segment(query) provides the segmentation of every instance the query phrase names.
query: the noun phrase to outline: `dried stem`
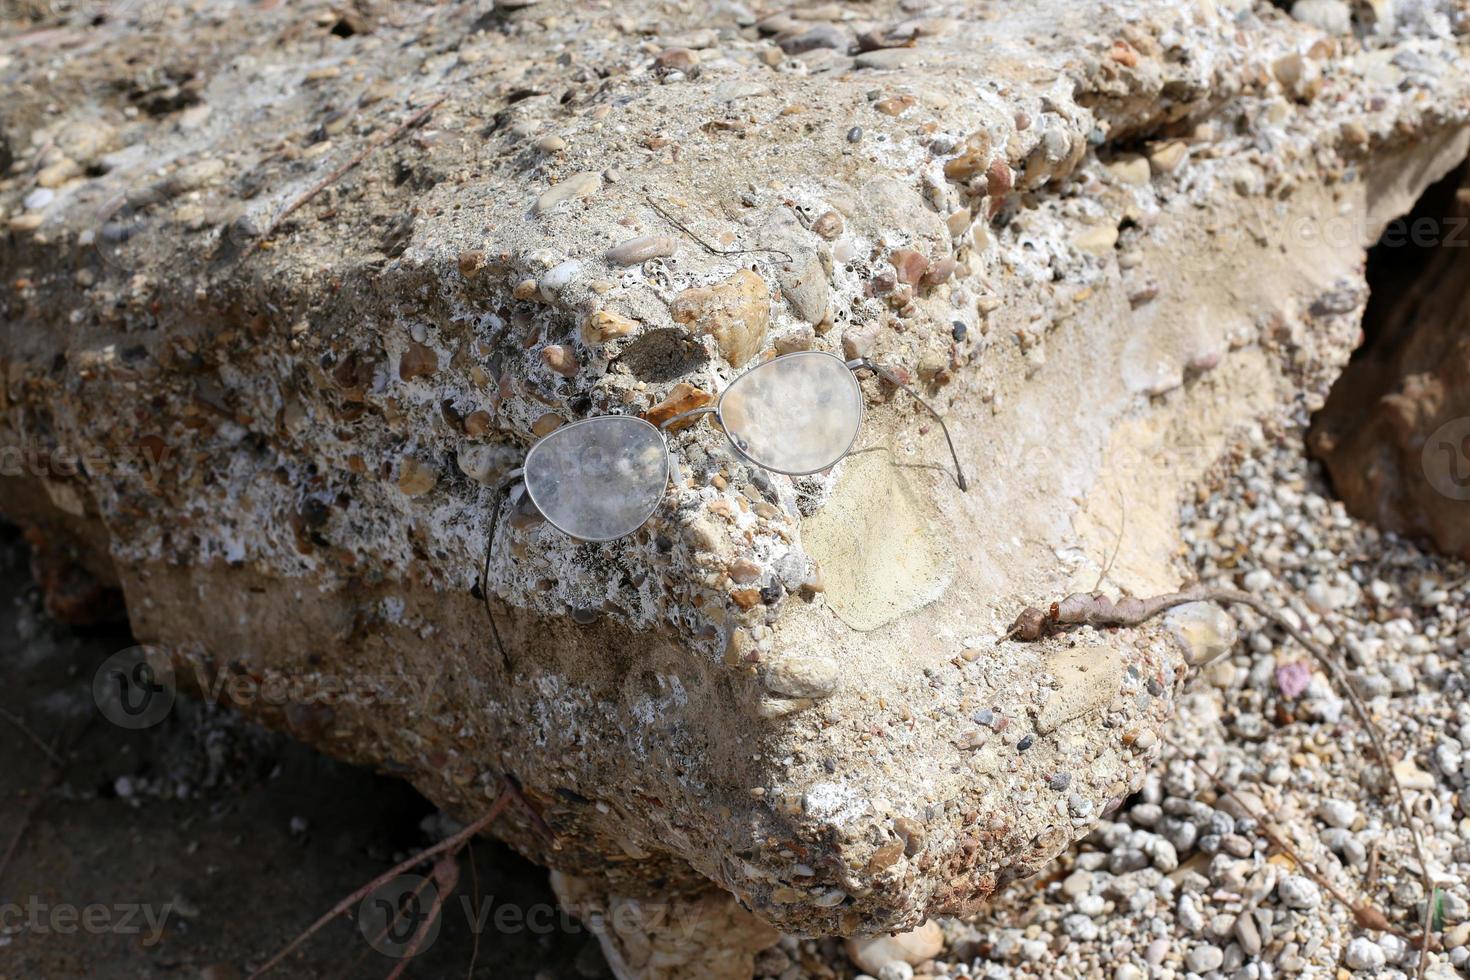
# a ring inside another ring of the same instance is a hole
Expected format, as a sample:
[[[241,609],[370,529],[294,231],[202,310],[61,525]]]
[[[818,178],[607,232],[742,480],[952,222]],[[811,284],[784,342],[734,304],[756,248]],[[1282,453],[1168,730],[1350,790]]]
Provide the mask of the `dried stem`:
[[[458,883],[458,866],[456,862],[457,851],[441,857],[436,863],[432,873],[436,886],[435,895],[428,914],[420,924],[397,966],[391,971],[386,980],[399,980],[413,958],[419,951],[427,936],[430,929],[440,916],[445,899]]]
[[[432,858],[444,857],[436,862],[433,873],[437,881],[449,883],[440,889],[427,922],[431,922],[438,913],[444,897],[457,881],[458,870],[453,858],[479,833],[489,827],[512,801],[518,802],[531,817],[533,825],[548,837],[554,848],[559,846],[555,833],[540,814],[523,795],[515,781],[509,776],[503,776],[500,783],[500,791],[485,814],[449,837],[390,868],[343,899],[249,976],[246,980],[256,980],[278,965],[290,954],[337,917],[348,912],[376,889],[395,877]],[[422,931],[405,954],[404,961],[391,974],[389,980],[399,976],[422,942]]]
[[[1312,864],[1306,860],[1272,824],[1269,817],[1256,811],[1240,797],[1217,775],[1189,756],[1184,748],[1166,737],[1165,742],[1172,747],[1219,791],[1231,799],[1260,825],[1262,832],[1278,849],[1286,854],[1316,883],[1353,914],[1355,920],[1361,927],[1393,934],[1411,942],[1414,938],[1391,924],[1384,914],[1366,900],[1354,902]]]
[[[62,767],[64,763],[62,758],[55,749],[48,745],[32,730],[28,727],[20,717],[5,709],[0,707],[0,717],[9,722],[21,732],[44,753],[55,767]]]
[[[774,248],[745,248],[719,249],[700,236],[648,196],[644,199],[656,212],[674,227],[685,234],[710,253],[719,256],[730,256],[750,253],[765,252],[781,255],[788,263],[793,261],[792,256],[783,250]]]
[[[275,216],[267,227],[246,251],[247,255],[269,238],[289,216],[361,163],[375,150],[398,139],[402,134],[422,122],[447,96],[441,95],[416,112],[407,119],[379,138],[371,141],[362,149],[347,161],[293,200]]]
[[[277,966],[288,956],[324,927],[368,896],[373,891],[395,877],[431,858],[450,851],[455,851],[476,834],[488,827],[514,799],[508,789],[502,789],[487,812],[481,817],[455,834],[390,868],[340,901],[258,969],[251,973],[246,980],[256,980]]]
[[[1033,642],[1066,626],[1090,626],[1097,629],[1136,626],[1176,606],[1194,602],[1245,605],[1275,624],[1303,646],[1345,695],[1366,732],[1393,791],[1397,808],[1414,846],[1426,898],[1417,975],[1423,980],[1432,938],[1432,919],[1435,890],[1423,844],[1380,730],[1338,659],[1309,636],[1276,608],[1254,595],[1232,589],[1199,586],[1186,590],[1145,599],[1127,597],[1116,601],[1098,592],[1073,594],[1051,604],[1047,612],[1029,606],[1017,619],[1005,637]]]

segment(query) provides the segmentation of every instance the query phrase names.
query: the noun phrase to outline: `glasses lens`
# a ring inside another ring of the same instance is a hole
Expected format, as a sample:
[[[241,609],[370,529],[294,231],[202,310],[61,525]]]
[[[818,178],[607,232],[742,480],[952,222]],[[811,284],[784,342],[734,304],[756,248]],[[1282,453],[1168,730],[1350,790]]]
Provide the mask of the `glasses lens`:
[[[524,463],[524,479],[528,494],[546,519],[569,536],[590,541],[608,541],[630,534],[644,524],[656,509],[667,486],[669,467],[668,453],[663,438],[653,425],[632,416],[601,416],[561,427],[535,443]]]
[[[840,358],[821,352],[799,352],[778,357],[736,379],[724,392],[719,403],[719,420],[738,451],[752,462],[776,472],[791,475],[813,474],[836,464],[852,446],[862,420],[862,394],[856,380]]]

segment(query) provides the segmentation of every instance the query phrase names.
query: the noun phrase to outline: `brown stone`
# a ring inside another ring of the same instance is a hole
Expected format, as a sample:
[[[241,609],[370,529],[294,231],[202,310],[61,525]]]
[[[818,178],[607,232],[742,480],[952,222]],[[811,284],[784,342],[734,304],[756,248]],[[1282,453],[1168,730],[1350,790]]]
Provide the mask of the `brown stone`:
[[[715,396],[686,382],[678,382],[664,399],[642,414],[643,419],[657,426],[661,426],[675,416],[714,403]],[[683,421],[672,427],[674,431],[695,423],[697,418]]]
[[[399,360],[399,377],[406,381],[435,374],[439,367],[437,352],[426,346],[413,341]]]
[[[736,368],[745,365],[763,346],[770,314],[769,290],[761,276],[748,269],[741,269],[729,278],[712,286],[691,288],[676,296],[670,310],[675,322],[691,326],[696,334],[710,334],[727,362]]]

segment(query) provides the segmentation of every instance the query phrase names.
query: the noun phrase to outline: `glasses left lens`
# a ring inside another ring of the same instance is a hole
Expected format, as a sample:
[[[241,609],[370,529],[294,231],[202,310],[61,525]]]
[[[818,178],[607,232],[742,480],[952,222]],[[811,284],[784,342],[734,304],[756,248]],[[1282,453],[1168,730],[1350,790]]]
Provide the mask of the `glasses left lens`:
[[[656,510],[667,486],[669,470],[668,452],[662,436],[652,424],[631,416],[602,416],[566,425],[545,436],[532,447],[524,464],[524,481],[529,497],[549,522],[572,537],[590,541],[607,541],[626,536],[641,527]]]

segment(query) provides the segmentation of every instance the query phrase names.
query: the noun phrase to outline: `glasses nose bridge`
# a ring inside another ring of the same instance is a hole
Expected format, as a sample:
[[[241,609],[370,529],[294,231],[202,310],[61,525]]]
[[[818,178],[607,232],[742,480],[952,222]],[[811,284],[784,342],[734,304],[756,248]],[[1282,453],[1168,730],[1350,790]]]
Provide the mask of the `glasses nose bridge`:
[[[665,433],[677,423],[706,414],[718,414],[718,405],[705,405],[673,416],[663,421],[658,427],[661,433]]]

